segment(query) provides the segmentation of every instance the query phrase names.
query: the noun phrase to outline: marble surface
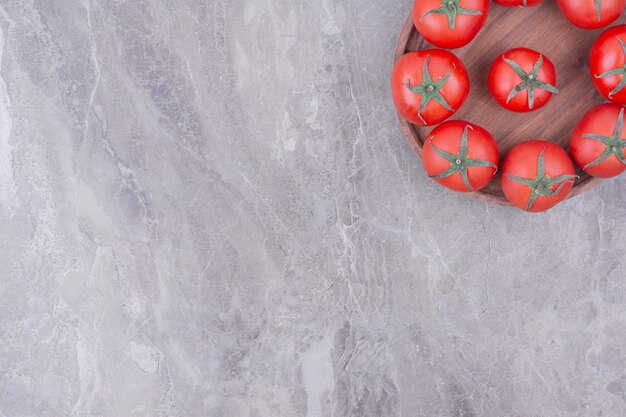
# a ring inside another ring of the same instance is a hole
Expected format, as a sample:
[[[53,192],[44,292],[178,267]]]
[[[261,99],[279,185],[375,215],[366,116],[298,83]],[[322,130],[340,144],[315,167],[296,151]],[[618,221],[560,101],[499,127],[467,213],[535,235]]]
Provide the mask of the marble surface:
[[[496,417],[623,416],[626,408],[626,177],[610,181],[546,214],[533,215],[477,202],[441,189],[424,175],[420,162],[400,132],[388,90],[393,45],[411,3],[376,0],[2,0],[0,12],[0,416],[397,417],[491,416]]]

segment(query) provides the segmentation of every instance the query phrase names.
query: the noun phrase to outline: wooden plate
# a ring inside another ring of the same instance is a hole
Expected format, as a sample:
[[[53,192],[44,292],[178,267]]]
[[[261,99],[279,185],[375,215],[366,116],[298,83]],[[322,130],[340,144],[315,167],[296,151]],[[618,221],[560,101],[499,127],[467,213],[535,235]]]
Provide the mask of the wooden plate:
[[[576,27],[562,16],[554,0],[546,0],[541,4],[525,8],[500,6],[492,2],[487,23],[478,35],[468,46],[452,51],[466,64],[471,84],[471,91],[465,104],[451,119],[466,120],[485,128],[496,138],[501,152],[501,161],[515,144],[528,140],[538,139],[552,141],[568,149],[571,132],[589,109],[605,101],[593,86],[588,67],[588,58],[592,44],[604,29],[591,31]],[[502,109],[491,96],[488,89],[488,75],[491,64],[498,55],[515,47],[527,47],[542,53],[554,63],[557,71],[557,86],[561,91],[543,108],[532,113],[519,114]],[[435,48],[421,37],[414,27],[411,14],[407,19],[399,38],[395,54],[396,61],[408,51]],[[420,157],[424,140],[434,127],[417,127],[400,117],[401,126],[411,145]],[[480,200],[501,205],[510,205],[501,191],[499,174],[494,181],[481,191],[468,194]],[[585,192],[602,181],[577,170],[579,177],[569,198]],[[625,23],[622,16],[615,24]]]

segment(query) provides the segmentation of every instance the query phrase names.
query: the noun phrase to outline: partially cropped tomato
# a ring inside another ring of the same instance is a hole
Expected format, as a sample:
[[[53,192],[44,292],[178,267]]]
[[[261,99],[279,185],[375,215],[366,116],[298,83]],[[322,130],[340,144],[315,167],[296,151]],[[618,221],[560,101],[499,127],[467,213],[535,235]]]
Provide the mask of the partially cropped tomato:
[[[438,47],[450,49],[459,48],[466,45],[473,40],[485,23],[487,19],[489,8],[489,0],[415,0],[413,11],[413,19],[418,32],[429,42]]]
[[[594,84],[600,93],[609,100],[619,104],[626,104],[626,62],[626,25],[619,25],[608,29],[601,34],[595,42],[592,48],[590,56],[590,70]]]
[[[494,0],[495,3],[505,6],[512,7],[512,6],[523,7],[532,6],[541,3],[542,0]]]
[[[570,148],[573,159],[585,172],[592,176],[606,178],[617,176],[626,170],[626,157],[624,153],[626,146],[626,127],[624,123],[624,107],[613,103],[599,105],[588,112],[574,130],[571,139]]]
[[[558,93],[556,86],[556,73],[555,68],[551,61],[538,52],[525,48],[517,48],[508,51],[498,57],[492,65],[489,75],[489,88],[492,95],[500,105],[507,109],[517,112],[528,112],[536,110],[542,107],[549,101],[553,94]]]
[[[470,192],[479,190],[491,182],[498,168],[499,154],[496,142],[489,132],[478,126],[468,122],[456,120],[444,122],[433,130],[426,140],[422,152],[423,164],[428,175],[444,187],[461,192]]]
[[[408,53],[397,61],[394,67],[391,78],[392,95],[398,112],[411,123],[421,126],[438,124],[450,117],[464,104],[469,92],[470,84],[466,69],[460,59],[448,51],[436,49]]]
[[[571,22],[575,25],[587,29],[597,29],[607,26],[617,20],[623,11],[626,4],[626,0],[557,0],[558,5],[563,15]]]
[[[513,148],[506,157],[502,167],[502,189],[508,200],[515,206],[525,211],[536,212],[546,211],[565,199],[566,199],[572,189],[576,177],[573,163],[565,150],[552,142],[534,140],[520,143]]]

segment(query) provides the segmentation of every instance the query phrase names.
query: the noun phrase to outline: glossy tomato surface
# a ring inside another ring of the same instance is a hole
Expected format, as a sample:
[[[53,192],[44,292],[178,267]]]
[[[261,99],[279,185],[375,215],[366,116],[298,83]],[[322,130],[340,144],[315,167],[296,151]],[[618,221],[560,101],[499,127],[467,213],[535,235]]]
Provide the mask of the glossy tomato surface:
[[[487,19],[490,5],[489,0],[415,0],[413,10],[413,18],[416,29],[426,40],[437,47],[449,49],[459,48],[466,45],[473,40],[484,25]]]
[[[557,0],[558,5],[562,13],[571,23],[582,28],[589,29],[598,29],[609,25],[618,19],[624,10],[626,4],[626,0],[601,0],[597,2],[594,0]]]
[[[539,52],[526,48],[514,48],[497,57],[490,70],[489,77],[489,89],[493,97],[502,107],[515,112],[528,112],[540,109],[545,106],[552,96],[553,92],[549,91],[547,87],[552,87],[556,93],[556,71],[552,62]],[[516,63],[526,76],[524,79],[514,68]],[[516,92],[516,88],[523,85],[529,86]]]
[[[508,200],[515,206],[523,210],[534,212],[546,211],[567,198],[573,187],[575,176],[574,166],[567,152],[559,146],[551,142],[535,140],[521,143],[515,146],[506,157],[502,166],[502,177],[501,182],[503,191]]]
[[[444,122],[434,129],[425,141],[422,153],[422,159],[427,174],[444,187],[461,192],[470,192],[479,190],[491,182],[496,174],[499,161],[499,152],[496,142],[490,133],[477,125],[465,121],[456,120]]]
[[[626,168],[624,149],[626,145],[626,123],[624,123],[624,108],[620,105],[611,103],[598,106],[590,110],[576,127],[571,135],[570,150],[574,161],[588,174],[596,177],[607,178],[614,177],[624,172]]]
[[[542,0],[494,0],[494,2],[500,5],[510,7],[524,7],[536,5],[542,2]]]
[[[593,82],[600,93],[607,99],[619,104],[626,104],[626,81],[625,77],[626,71],[624,67],[626,63],[626,25],[619,25],[608,29],[601,34],[595,42],[590,53],[590,70]]]
[[[470,84],[467,72],[461,60],[450,52],[438,49],[431,49],[409,53],[398,60],[394,67],[391,78],[391,84],[393,100],[400,115],[412,123],[419,126],[432,125],[440,123],[447,119],[461,107],[469,94]]]

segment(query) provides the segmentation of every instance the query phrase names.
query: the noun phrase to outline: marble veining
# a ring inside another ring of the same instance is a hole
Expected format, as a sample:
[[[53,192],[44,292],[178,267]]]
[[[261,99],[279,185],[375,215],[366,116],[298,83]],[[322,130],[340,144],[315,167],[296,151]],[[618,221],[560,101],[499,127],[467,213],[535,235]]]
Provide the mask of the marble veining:
[[[624,416],[626,407],[626,177],[609,181],[545,214],[531,215],[474,201],[440,188],[430,180],[399,129],[388,86],[394,43],[412,3],[375,0],[2,0],[0,8],[0,417],[112,416],[231,417],[489,417]]]

